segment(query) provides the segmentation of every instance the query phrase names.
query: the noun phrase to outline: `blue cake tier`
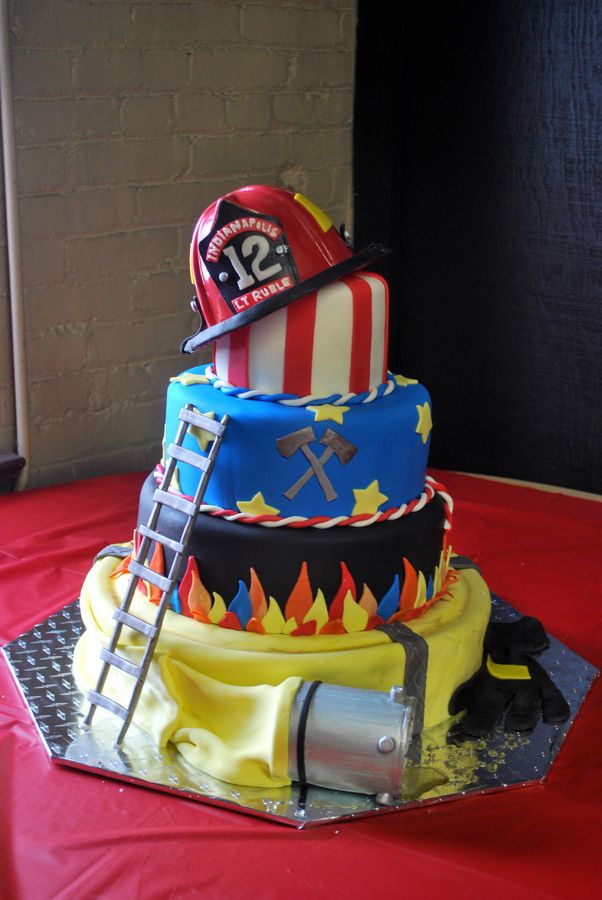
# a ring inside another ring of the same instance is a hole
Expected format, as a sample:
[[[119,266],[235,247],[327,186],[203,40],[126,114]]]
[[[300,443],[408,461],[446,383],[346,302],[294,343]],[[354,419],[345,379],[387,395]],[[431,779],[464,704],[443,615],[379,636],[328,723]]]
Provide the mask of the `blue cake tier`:
[[[211,414],[218,420],[228,413],[230,421],[203,503],[252,516],[271,515],[283,518],[345,517],[376,515],[397,508],[419,497],[424,488],[431,422],[429,394],[423,386],[394,378],[371,395],[353,395],[347,398],[310,399],[299,405],[298,399],[281,402],[273,395],[250,398],[246,392],[224,390],[206,380],[204,367],[192,369],[173,380],[168,389],[165,432],[165,448],[175,439],[179,424],[178,413],[188,403],[204,415]],[[200,472],[181,462],[172,486],[185,495],[194,495]],[[210,434],[190,429],[183,446],[206,454],[210,450]]]

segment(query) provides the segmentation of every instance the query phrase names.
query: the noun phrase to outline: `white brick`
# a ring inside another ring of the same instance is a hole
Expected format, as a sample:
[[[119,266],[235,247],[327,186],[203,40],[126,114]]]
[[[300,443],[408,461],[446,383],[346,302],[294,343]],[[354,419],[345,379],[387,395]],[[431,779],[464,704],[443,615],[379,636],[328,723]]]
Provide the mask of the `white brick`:
[[[230,127],[255,131],[260,130],[268,130],[271,117],[272,98],[270,94],[247,94],[236,96],[227,100],[225,104],[226,120]]]
[[[151,138],[132,138],[101,141],[93,141],[75,146],[70,157],[68,177],[70,185],[111,184],[117,182],[128,182],[138,184],[148,181],[171,179],[185,174],[188,168],[189,150],[187,142],[183,139],[172,137],[155,137]]]
[[[67,95],[71,93],[71,54],[67,51],[41,49],[21,50],[12,50],[12,62],[13,88],[15,97],[36,97],[58,95]]]
[[[46,241],[36,241],[31,242],[23,241],[21,248],[22,259],[24,270],[24,276],[27,286],[62,282],[65,274],[65,246],[62,240]]]
[[[108,274],[114,275],[119,272],[129,273],[142,272],[152,269],[164,268],[178,258],[177,234],[173,228],[159,228],[151,230],[122,232],[104,236],[72,240],[66,247],[67,269],[69,274],[89,279],[102,278]]]
[[[353,117],[353,94],[347,90],[337,90],[318,94],[315,100],[314,108],[315,124],[334,126],[346,126],[351,128]]]
[[[145,49],[141,47],[133,47],[125,48],[118,47],[104,49],[92,48],[84,50],[81,55],[77,72],[76,87],[83,91],[97,93],[105,90],[112,93],[127,92],[140,92],[145,93],[156,90],[165,92],[186,86],[188,82],[189,59],[185,51],[173,49]]]
[[[30,402],[32,421],[42,421],[49,418],[60,418],[71,413],[79,413],[87,411],[89,389],[88,380],[85,375],[70,375],[60,372],[53,377],[40,381],[30,380]]]
[[[132,279],[129,301],[129,307],[133,315],[146,315],[166,311],[188,313],[189,302],[195,290],[190,282],[188,265],[179,268],[171,268],[163,272],[149,273],[144,273]],[[190,312],[190,326],[184,325],[184,330],[188,327],[193,328],[194,317]],[[188,332],[181,337],[187,337]]]
[[[87,45],[91,43],[96,45],[121,41],[128,31],[129,23],[129,11],[127,3],[116,3],[106,4],[81,0],[18,0],[12,7],[11,27],[16,39],[17,45],[32,46],[61,46],[65,47]]]
[[[305,124],[309,125],[315,120],[315,110],[316,100],[314,95],[292,91],[287,91],[276,94],[273,99],[273,115],[276,122],[288,124]]]
[[[119,129],[119,107],[115,98],[102,97],[96,98],[75,99],[69,98],[48,98],[40,100],[18,100],[15,105],[15,115],[19,145],[24,146],[35,144],[62,141],[72,138],[84,138],[106,136],[117,133]]]
[[[181,341],[186,335],[186,322],[189,314],[182,314],[153,317],[147,316],[144,320],[118,323],[97,323],[92,330],[89,348],[89,364],[94,365],[117,365],[135,362],[143,359],[173,354],[178,351]]]
[[[238,173],[245,175],[258,171],[274,170],[284,163],[289,155],[290,138],[287,134],[270,132],[264,135],[231,135],[223,138],[215,137],[202,137],[193,145],[191,174],[200,177],[213,174]]]
[[[179,133],[191,133],[195,135],[202,133],[218,133],[227,130],[224,106],[224,98],[207,92],[197,92],[195,93],[179,93],[176,97],[175,130]]]
[[[313,47],[334,46],[338,41],[339,21],[337,11],[317,8],[297,8],[291,7],[273,8],[250,4],[243,8],[242,19],[242,29],[244,38],[252,44],[271,47],[288,46],[295,47],[308,45]]]
[[[33,380],[42,379],[55,374],[76,373],[82,370],[86,354],[87,338],[86,333],[67,333],[51,335],[32,335],[28,337],[27,356],[27,362],[28,376]]]
[[[90,234],[110,232],[126,223],[134,223],[136,214],[136,196],[134,186],[130,187],[82,190],[66,193],[30,196],[22,199],[20,205],[22,232],[27,239],[40,239],[64,237],[74,234]]]
[[[123,130],[126,135],[160,135],[171,134],[174,129],[173,110],[174,102],[172,98],[168,96],[150,95],[152,96],[140,96],[126,97],[123,102],[122,113]]]
[[[196,0],[186,3],[167,3],[157,2],[132,4],[133,18],[132,43],[142,42],[143,46],[178,47],[185,49],[205,44],[217,44],[221,46],[240,40],[239,17],[239,4],[221,2],[216,4]]]
[[[192,85],[206,90],[210,84],[214,89],[237,90],[248,90],[262,87],[274,90],[287,84],[289,73],[289,52],[244,47],[232,49],[217,48],[208,50],[198,50],[194,52],[192,60]]]
[[[315,50],[305,50],[295,55],[294,66],[294,76],[290,86],[297,90],[304,89],[319,89],[325,86],[349,87],[353,82],[354,53],[350,50],[325,51]]]
[[[25,193],[49,192],[58,190],[66,184],[66,162],[65,149],[59,145],[40,147],[29,147],[20,151],[17,158],[17,172],[20,192]]]
[[[298,133],[291,136],[291,153],[294,159],[302,159],[307,166],[324,166],[330,163],[343,166],[350,165],[352,157],[352,149],[351,136],[348,129],[320,131]]]
[[[201,210],[200,203],[197,199],[199,190],[197,185],[186,182],[171,183],[142,186],[136,189],[137,215],[137,221],[141,224],[166,224],[171,222],[184,223],[189,223],[191,229]]]

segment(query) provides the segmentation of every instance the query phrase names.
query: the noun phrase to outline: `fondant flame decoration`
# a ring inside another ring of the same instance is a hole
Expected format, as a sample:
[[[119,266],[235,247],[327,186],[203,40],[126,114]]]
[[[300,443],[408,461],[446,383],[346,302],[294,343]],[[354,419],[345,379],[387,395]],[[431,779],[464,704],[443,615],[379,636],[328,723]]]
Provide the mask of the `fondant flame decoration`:
[[[422,615],[435,603],[450,596],[449,591],[459,576],[450,566],[451,546],[443,549],[434,573],[427,581],[422,572],[416,570],[407,559],[403,558],[404,576],[402,587],[397,574],[385,595],[378,601],[365,583],[358,599],[354,581],[345,563],[341,561],[341,583],[328,607],[322,589],[313,594],[306,562],[302,564],[298,577],[284,608],[284,614],[274,597],[266,598],[260,579],[251,567],[248,587],[241,579],[236,594],[228,603],[216,591],[211,595],[202,582],[195,558],[189,556],[185,572],[170,604],[173,610],[201,622],[227,628],[261,634],[284,634],[292,636],[353,633],[370,630],[381,624],[410,621]],[[140,580],[138,587],[145,597],[155,604],[159,602],[161,591]],[[149,566],[160,574],[164,574],[163,553],[155,549]],[[126,573],[128,558],[117,566],[112,577]]]

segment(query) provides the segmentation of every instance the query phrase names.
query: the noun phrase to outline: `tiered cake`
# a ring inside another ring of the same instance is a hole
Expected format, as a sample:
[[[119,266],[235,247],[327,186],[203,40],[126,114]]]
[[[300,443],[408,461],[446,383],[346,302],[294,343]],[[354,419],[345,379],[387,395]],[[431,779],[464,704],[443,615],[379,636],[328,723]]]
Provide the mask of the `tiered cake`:
[[[475,571],[456,571],[449,539],[453,504],[444,487],[426,476],[432,405],[427,391],[413,379],[387,372],[388,287],[380,276],[364,271],[383,251],[376,245],[355,255],[324,213],[302,195],[258,186],[237,190],[209,207],[197,223],[191,247],[191,272],[204,325],[183,347],[187,353],[214,339],[214,365],[193,368],[172,379],[168,390],[164,447],[174,441],[180,409],[187,406],[211,418],[231,417],[189,546],[187,562],[165,620],[155,659],[134,720],[163,744],[171,740],[193,765],[231,782],[271,787],[288,783],[287,716],[301,680],[386,691],[394,684],[406,684],[416,698],[418,729],[446,719],[451,694],[479,668],[490,607],[488,590]],[[76,650],[75,672],[83,687],[93,686],[99,650],[112,630],[111,616],[127,581],[127,561],[107,554],[94,565],[83,588],[82,609],[87,631]],[[180,461],[169,489],[187,497],[195,493],[200,471]],[[162,460],[142,488],[139,523],[146,522],[166,461]],[[135,603],[137,615],[151,621],[158,590],[141,582]],[[182,531],[181,513],[163,508],[157,530],[176,539]],[[207,455],[213,434],[192,426],[183,447]],[[120,651],[135,661],[142,651],[140,636],[126,631]],[[128,675],[112,672],[107,689],[118,699],[128,690]],[[158,544],[149,563],[160,573],[169,563]]]

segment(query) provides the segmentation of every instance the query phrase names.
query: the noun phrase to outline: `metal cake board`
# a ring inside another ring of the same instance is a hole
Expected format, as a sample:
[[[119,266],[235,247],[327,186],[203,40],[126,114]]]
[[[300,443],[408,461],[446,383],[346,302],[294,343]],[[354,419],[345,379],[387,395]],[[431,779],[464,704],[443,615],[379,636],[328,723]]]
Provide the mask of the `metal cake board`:
[[[409,750],[400,802],[392,806],[379,806],[374,797],[310,786],[302,799],[298,785],[272,790],[247,788],[221,782],[190,766],[171,745],[160,751],[148,735],[132,723],[122,747],[114,745],[121,723],[114,716],[97,717],[89,730],[82,725],[88,703],[76,687],[71,670],[74,647],[83,629],[78,602],[74,602],[2,648],[9,666],[53,762],[301,828],[383,814],[539,782],[545,778],[599,671],[550,635],[550,648],[538,658],[570,705],[570,720],[558,726],[539,723],[531,734],[506,733],[499,730],[486,739],[467,740],[458,745],[448,740],[450,721],[422,733]],[[492,620],[509,621],[521,617],[515,608],[493,595]]]

